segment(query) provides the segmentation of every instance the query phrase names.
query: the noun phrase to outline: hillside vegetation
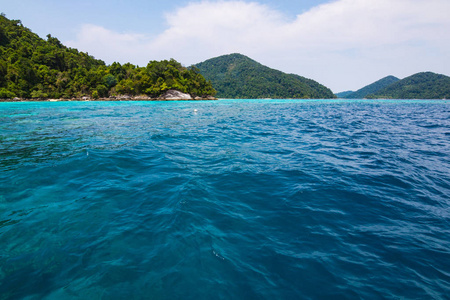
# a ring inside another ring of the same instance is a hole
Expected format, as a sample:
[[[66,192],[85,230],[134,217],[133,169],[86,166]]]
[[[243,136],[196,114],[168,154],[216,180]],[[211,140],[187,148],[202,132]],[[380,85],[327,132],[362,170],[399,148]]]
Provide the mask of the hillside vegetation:
[[[211,81],[217,93],[217,97],[224,98],[252,99],[263,98],[336,98],[331,90],[313,80],[296,75],[283,73],[283,72],[269,68],[241,54],[231,54],[210,59],[195,65],[206,79]]]
[[[126,94],[131,96],[144,94],[156,98],[169,89],[175,89],[193,96],[200,96],[215,95],[215,91],[210,83],[194,68],[186,68],[174,60],[152,61],[145,67],[139,67],[129,63],[123,64],[117,63],[107,66],[104,62],[78,50],[66,47],[56,38],[48,35],[46,41],[21,24],[20,20],[8,20],[3,13],[0,17],[0,98],[79,98],[83,96],[90,96],[95,98],[121,94]]]
[[[339,98],[345,98],[351,94],[355,92],[353,91],[342,91],[344,92],[335,93],[335,95]]]
[[[370,99],[414,99],[450,99],[450,77],[443,75],[430,72],[421,72],[413,75],[396,82],[366,97]]]
[[[375,93],[400,80],[396,77],[392,76],[387,76],[377,81],[358,90],[357,91],[344,96],[341,98],[352,99],[361,99],[365,98],[369,95]]]

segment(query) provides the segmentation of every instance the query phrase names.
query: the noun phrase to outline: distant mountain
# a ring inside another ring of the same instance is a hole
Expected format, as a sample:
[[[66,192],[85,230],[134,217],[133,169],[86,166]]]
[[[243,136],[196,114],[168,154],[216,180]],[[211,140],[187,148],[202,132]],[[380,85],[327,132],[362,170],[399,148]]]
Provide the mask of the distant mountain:
[[[381,79],[354,92],[343,97],[341,98],[352,99],[361,99],[366,98],[369,94],[373,94],[400,80],[400,79],[397,78],[393,76],[388,76]]]
[[[345,98],[351,94],[355,92],[353,91],[343,91],[345,92],[336,93],[335,95],[339,98]]]
[[[331,90],[313,80],[302,77],[298,75],[284,73],[280,71],[269,68],[241,54],[231,54],[210,59],[198,64],[194,65],[207,80],[211,81],[214,88],[217,92],[216,97],[223,98],[253,99],[260,98],[336,98]]]
[[[443,75],[430,72],[422,72],[410,76],[392,84],[385,88],[367,96],[367,98],[375,99],[379,98],[396,99],[450,99],[450,77]]]

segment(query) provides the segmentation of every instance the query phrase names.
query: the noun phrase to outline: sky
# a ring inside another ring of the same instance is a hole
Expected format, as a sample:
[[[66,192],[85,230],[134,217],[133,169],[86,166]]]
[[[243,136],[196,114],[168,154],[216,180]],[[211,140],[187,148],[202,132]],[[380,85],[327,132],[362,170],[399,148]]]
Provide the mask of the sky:
[[[233,53],[241,53],[271,68],[313,79],[337,92],[358,89],[388,75],[404,78],[418,72],[429,71],[450,76],[450,0],[281,0],[230,1],[222,0],[176,0],[172,1],[134,0],[0,0],[0,11],[10,19],[19,19],[27,27],[45,39],[47,33],[57,38],[65,45],[86,52],[110,64],[115,61],[145,66],[149,61],[173,58],[187,66],[218,56]]]

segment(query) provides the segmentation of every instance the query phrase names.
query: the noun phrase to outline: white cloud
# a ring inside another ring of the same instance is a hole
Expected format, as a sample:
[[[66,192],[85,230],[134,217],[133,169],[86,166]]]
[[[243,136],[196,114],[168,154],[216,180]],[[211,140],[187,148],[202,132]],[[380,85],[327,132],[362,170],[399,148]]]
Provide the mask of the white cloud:
[[[93,24],[84,24],[81,28],[78,33],[75,41],[68,41],[65,44],[71,47],[87,52],[95,57],[106,61],[109,63],[116,61],[124,62],[143,61],[142,58],[146,56],[145,49],[149,46],[151,42],[145,35],[130,33],[118,33]]]
[[[289,20],[279,12],[267,6],[253,2],[234,1],[204,2],[192,3],[166,16],[168,29],[152,39],[136,34],[116,33],[94,25],[86,25],[81,28],[76,40],[69,43],[72,47],[77,47],[109,62],[117,60],[123,62],[129,61],[143,65],[154,59],[174,58],[187,65],[220,55],[237,52],[247,55],[271,67],[312,78],[328,86],[337,92],[346,89],[355,89],[390,74],[402,77],[421,71],[448,72],[450,65],[448,50],[450,46],[450,19],[447,15],[450,10],[450,0],[340,0],[321,5],[299,15],[293,20]]]

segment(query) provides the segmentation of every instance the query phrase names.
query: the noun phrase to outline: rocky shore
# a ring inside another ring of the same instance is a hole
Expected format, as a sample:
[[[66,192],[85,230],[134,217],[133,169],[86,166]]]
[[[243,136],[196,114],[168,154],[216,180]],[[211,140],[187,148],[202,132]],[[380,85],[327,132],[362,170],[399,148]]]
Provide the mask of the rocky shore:
[[[64,99],[54,99],[32,98],[22,98],[4,99],[0,99],[0,102],[38,102],[47,101],[51,102],[64,101],[188,101],[195,100],[193,101],[210,100],[219,100],[212,96],[197,97],[193,97],[189,94],[183,93],[179,91],[175,90],[168,90],[162,95],[156,98],[145,95],[136,96],[124,95],[111,96],[107,98],[93,98],[88,96],[84,96],[80,98]]]

